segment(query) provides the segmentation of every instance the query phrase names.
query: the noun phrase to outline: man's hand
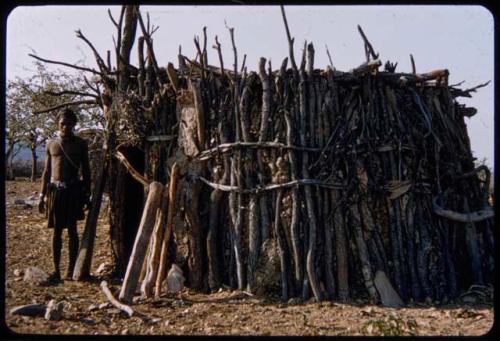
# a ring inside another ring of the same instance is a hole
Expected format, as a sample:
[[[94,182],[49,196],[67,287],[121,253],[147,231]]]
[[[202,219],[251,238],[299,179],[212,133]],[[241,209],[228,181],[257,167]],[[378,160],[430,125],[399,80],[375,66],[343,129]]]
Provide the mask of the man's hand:
[[[44,212],[45,214],[45,195],[41,194],[43,195],[40,195],[38,207],[39,211],[39,213],[43,214]]]

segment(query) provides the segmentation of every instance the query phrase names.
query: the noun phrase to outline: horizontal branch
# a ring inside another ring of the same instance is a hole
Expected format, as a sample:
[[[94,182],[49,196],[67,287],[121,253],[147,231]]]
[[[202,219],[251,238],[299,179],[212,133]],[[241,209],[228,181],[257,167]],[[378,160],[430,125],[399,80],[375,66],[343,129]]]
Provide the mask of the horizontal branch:
[[[116,299],[113,295],[108,287],[107,282],[103,280],[100,285],[101,289],[102,289],[104,294],[106,297],[115,307],[124,312],[130,317],[134,314],[133,310],[130,306],[123,304]]]
[[[335,189],[343,189],[346,187],[344,185],[337,183],[327,183],[323,181],[319,180],[311,179],[300,179],[291,181],[286,183],[274,184],[262,187],[258,187],[250,189],[243,189],[239,187],[235,186],[224,185],[216,183],[211,182],[201,176],[197,176],[201,181],[214,189],[227,192],[236,192],[244,194],[257,194],[265,191],[269,191],[279,189],[288,188],[301,185],[313,185],[326,188]]]
[[[79,101],[75,101],[63,103],[43,110],[35,111],[34,110],[33,114],[40,114],[57,110],[66,107],[70,106],[83,105],[83,104],[88,105],[96,105],[100,104],[97,101],[93,100],[83,100]]]
[[[478,85],[472,88],[467,89],[463,90],[452,88],[449,90],[451,91],[453,96],[456,97],[472,97],[470,93],[472,92],[476,92],[476,90],[486,86],[492,81],[488,81],[486,82]]]
[[[97,100],[98,96],[97,95],[83,92],[76,91],[64,90],[65,91],[60,91],[56,92],[52,91],[44,91],[44,93],[53,96],[72,95],[83,96],[96,98]]]
[[[443,208],[437,204],[437,196],[432,201],[433,209],[434,213],[442,217],[455,221],[466,223],[470,223],[479,222],[494,217],[494,212],[492,208],[487,206],[480,210],[479,211],[464,213],[448,210]]]
[[[80,70],[90,72],[97,75],[104,76],[104,74],[96,70],[84,67],[76,66],[76,65],[63,62],[55,61],[42,58],[32,54],[27,54],[31,57],[34,58],[43,62],[54,64],[61,65]]]
[[[380,60],[378,59],[374,59],[364,63],[351,71],[352,73],[353,74],[357,76],[362,75],[369,73],[378,68],[382,64]]]
[[[151,136],[147,136],[146,139],[149,142],[169,141],[176,137],[176,135],[153,135]]]
[[[134,168],[128,161],[124,155],[120,152],[118,151],[114,153],[114,155],[122,164],[127,170],[133,178],[139,182],[144,186],[149,186],[150,182],[144,177],[136,170]]]
[[[234,142],[232,143],[224,143],[219,145],[215,147],[204,151],[200,153],[197,157],[198,161],[206,160],[214,156],[218,153],[222,153],[230,151],[231,149],[248,147],[249,148],[273,148],[288,149],[304,151],[317,152],[321,151],[321,148],[306,147],[298,146],[289,146],[282,143],[276,142]]]

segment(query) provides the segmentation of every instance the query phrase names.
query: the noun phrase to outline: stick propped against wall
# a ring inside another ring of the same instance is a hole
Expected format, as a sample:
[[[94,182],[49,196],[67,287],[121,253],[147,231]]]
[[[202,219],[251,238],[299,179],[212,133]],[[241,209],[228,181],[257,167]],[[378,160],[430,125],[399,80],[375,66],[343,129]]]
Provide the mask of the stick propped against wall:
[[[149,186],[149,191],[140,224],[130,258],[121,290],[119,295],[119,299],[124,302],[131,302],[133,296],[136,289],[144,259],[156,219],[156,215],[157,211],[160,207],[161,200],[164,187],[160,182],[152,182]]]

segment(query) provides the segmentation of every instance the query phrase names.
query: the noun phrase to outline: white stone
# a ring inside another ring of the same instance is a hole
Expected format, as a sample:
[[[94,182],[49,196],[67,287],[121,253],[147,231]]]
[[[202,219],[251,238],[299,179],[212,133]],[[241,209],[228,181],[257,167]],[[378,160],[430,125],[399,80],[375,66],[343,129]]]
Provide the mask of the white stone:
[[[392,307],[400,307],[404,306],[404,304],[400,297],[393,287],[390,281],[386,275],[383,271],[378,270],[375,275],[374,284],[380,296],[381,300],[383,306]]]
[[[182,271],[179,266],[176,265],[178,264],[173,263],[170,270],[169,271],[166,279],[163,283],[164,286],[166,286],[166,291],[172,293],[178,293],[183,289],[184,285],[185,278],[184,277]]]
[[[109,271],[112,267],[112,265],[106,262],[105,263],[101,263],[96,270],[96,272],[94,272],[98,275],[101,275]]]
[[[64,306],[64,302],[58,302],[57,304],[55,300],[50,300],[47,306],[45,313],[45,319],[48,320],[54,320],[56,321],[61,319],[62,317]]]
[[[39,284],[46,282],[48,280],[49,276],[47,273],[40,269],[34,266],[29,266],[24,272],[23,282],[24,281]]]

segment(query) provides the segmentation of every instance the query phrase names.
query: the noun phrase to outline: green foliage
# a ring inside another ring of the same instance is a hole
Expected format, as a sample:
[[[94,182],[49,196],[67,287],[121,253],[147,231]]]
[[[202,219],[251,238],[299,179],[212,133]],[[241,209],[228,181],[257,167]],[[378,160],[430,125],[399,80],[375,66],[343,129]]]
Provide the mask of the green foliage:
[[[18,77],[12,80],[8,80],[7,89],[6,142],[7,146],[6,161],[7,177],[12,179],[12,160],[16,146],[28,147],[32,150],[43,144],[49,139],[56,137],[58,128],[57,123],[57,107],[63,106],[73,109],[79,118],[76,130],[84,128],[102,128],[104,120],[103,114],[97,104],[83,105],[71,104],[75,102],[91,99],[94,103],[99,97],[99,84],[91,87],[82,74],[71,74],[58,70],[49,70],[43,63],[36,61],[35,66],[35,71],[31,76],[23,78]],[[47,112],[35,113],[53,108]],[[36,166],[32,171],[36,173]],[[32,174],[33,179],[36,174]]]
[[[55,137],[57,129],[56,115],[57,111],[35,114],[35,112],[54,107],[64,103],[69,103],[81,99],[81,95],[77,94],[86,92],[88,88],[83,79],[83,75],[71,75],[60,70],[54,71],[48,70],[43,63],[35,62],[36,72],[29,77],[23,78],[18,77],[13,80],[9,80],[7,86],[7,140],[33,148],[43,143],[48,139]],[[79,124],[76,128],[87,127],[99,122],[100,108],[81,108],[77,105],[72,107],[79,117]]]

